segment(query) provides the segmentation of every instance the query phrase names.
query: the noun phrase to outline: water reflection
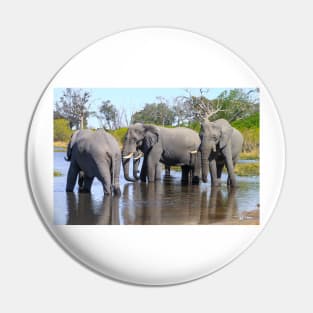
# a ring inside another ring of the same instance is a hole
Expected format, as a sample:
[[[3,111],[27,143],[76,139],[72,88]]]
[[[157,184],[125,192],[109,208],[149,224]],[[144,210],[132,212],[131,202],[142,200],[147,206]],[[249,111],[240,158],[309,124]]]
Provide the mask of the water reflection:
[[[116,215],[119,201],[119,197],[105,196],[101,197],[100,199],[95,197],[91,194],[81,193],[83,194],[70,193],[66,193],[67,219],[67,225],[95,225],[99,224],[104,225],[113,224],[117,224],[118,219]]]
[[[225,188],[221,187],[212,188],[197,186],[176,184],[171,177],[161,182],[147,184],[139,183],[128,183],[124,185],[123,193],[121,197],[111,196],[106,196],[98,197],[93,194],[64,193],[66,196],[66,224],[77,225],[155,225],[220,224],[240,224],[242,219],[237,205],[237,195],[238,189]]]
[[[233,188],[227,187],[227,194],[224,196],[220,187],[215,187],[211,189],[209,200],[206,193],[202,191],[202,200],[203,210],[202,215],[201,224],[207,224],[220,222],[224,222],[231,221],[233,218],[238,216],[237,203],[236,197],[237,189]],[[205,204],[208,203],[208,205]]]
[[[135,183],[129,183],[125,181],[121,170],[120,177],[120,182],[122,193],[121,197],[104,196],[101,183],[95,179],[92,188],[91,194],[78,194],[76,188],[74,193],[65,193],[66,178],[69,162],[64,161],[65,152],[54,152],[54,168],[61,172],[64,176],[54,177],[54,224],[91,225],[118,225],[122,224],[133,225],[143,225],[216,224],[259,224],[259,177],[237,177],[239,189],[228,189],[226,184],[219,188],[211,188],[210,184],[201,184],[197,186],[187,185],[181,185],[181,172],[172,170],[170,176],[164,176],[161,182],[157,182],[153,184]],[[222,181],[226,181],[227,177],[223,174]]]

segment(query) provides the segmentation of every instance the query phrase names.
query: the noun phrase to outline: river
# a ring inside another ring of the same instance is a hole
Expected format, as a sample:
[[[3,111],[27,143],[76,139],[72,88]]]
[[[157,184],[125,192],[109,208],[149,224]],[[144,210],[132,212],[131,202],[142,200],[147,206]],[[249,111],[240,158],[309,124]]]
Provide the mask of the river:
[[[171,177],[163,177],[161,181],[151,184],[138,182],[132,183],[125,181],[121,170],[120,177],[121,197],[103,195],[102,186],[99,181],[94,179],[91,194],[79,194],[76,186],[74,194],[65,192],[67,170],[70,163],[64,160],[65,152],[57,151],[54,154],[54,169],[62,173],[62,176],[54,176],[54,224],[83,225],[195,225],[220,224],[224,225],[259,224],[259,177],[237,177],[238,188],[230,188],[226,186],[226,174],[222,176],[222,186],[217,188],[211,188],[210,182],[197,185],[181,185],[180,179],[181,173],[177,171],[171,170]]]

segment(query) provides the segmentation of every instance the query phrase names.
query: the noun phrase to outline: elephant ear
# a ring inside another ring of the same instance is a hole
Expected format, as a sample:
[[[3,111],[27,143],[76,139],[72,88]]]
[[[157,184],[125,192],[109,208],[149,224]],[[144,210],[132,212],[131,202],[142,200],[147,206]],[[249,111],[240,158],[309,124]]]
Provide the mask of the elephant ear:
[[[77,132],[74,132],[71,136],[67,146],[67,150],[66,157],[63,158],[67,161],[70,161],[71,159],[72,154],[72,150],[73,146],[75,143],[76,138],[79,131],[75,131]]]
[[[142,152],[144,152],[152,148],[159,140],[159,128],[155,126],[151,125],[145,125],[145,134],[143,146],[145,151]]]
[[[233,133],[233,128],[228,122],[227,124],[222,126],[221,129],[221,135],[219,143],[220,149],[222,149],[227,145],[230,140]]]

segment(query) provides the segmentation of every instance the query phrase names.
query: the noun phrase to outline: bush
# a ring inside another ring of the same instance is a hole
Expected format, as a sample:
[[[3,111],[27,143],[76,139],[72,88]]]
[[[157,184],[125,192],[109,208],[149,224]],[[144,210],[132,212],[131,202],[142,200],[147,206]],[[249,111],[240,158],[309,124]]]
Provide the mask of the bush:
[[[248,153],[259,154],[259,133],[260,117],[259,113],[255,113],[247,118],[235,121],[232,123],[232,126],[239,130],[242,134],[244,138],[243,152]]]
[[[189,128],[190,128],[198,133],[200,132],[201,125],[200,122],[196,121],[192,121],[189,126]]]
[[[258,129],[259,127],[260,121],[260,117],[259,113],[256,113],[246,118],[235,121],[232,123],[231,123],[233,127],[237,128],[238,130],[247,129]]]
[[[113,135],[120,145],[122,145],[124,141],[128,128],[126,127],[122,127],[124,128],[121,128],[111,131],[108,132]]]
[[[61,141],[65,142],[69,141],[72,133],[72,131],[69,126],[69,121],[65,119],[55,119],[54,122],[54,141]]]
[[[259,150],[259,130],[258,128],[256,129],[244,129],[240,130],[244,138],[243,151],[244,152],[260,151]]]

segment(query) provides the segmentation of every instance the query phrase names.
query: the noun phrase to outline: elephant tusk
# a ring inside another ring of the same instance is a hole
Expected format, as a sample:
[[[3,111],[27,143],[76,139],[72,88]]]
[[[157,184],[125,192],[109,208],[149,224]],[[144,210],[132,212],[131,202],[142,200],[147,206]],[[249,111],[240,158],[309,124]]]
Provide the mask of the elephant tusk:
[[[140,153],[136,158],[135,156],[134,160],[137,160],[144,156],[144,155],[141,151]]]
[[[131,158],[134,153],[131,153],[126,156],[123,156],[123,159],[127,159]]]
[[[195,154],[199,151],[195,150],[193,151],[189,151],[190,154]]]

